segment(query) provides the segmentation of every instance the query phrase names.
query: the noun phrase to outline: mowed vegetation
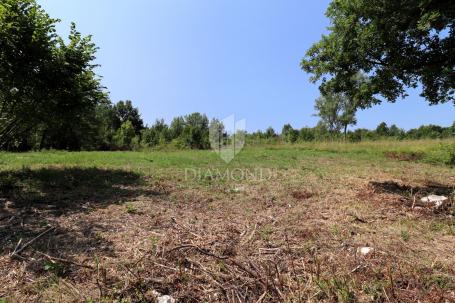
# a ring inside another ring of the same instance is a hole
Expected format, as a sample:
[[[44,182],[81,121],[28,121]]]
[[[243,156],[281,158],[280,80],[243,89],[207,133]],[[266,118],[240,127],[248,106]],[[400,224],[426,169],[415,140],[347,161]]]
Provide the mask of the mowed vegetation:
[[[326,34],[308,49],[300,65],[319,86],[321,95],[315,102],[316,115],[321,119],[316,126],[297,129],[286,123],[279,134],[271,127],[251,134],[242,129],[231,130],[219,120],[197,113],[175,117],[169,125],[162,119],[148,126],[130,100],[113,103],[97,72],[96,55],[98,47],[73,24],[66,39],[57,32],[58,20],[48,15],[34,0],[1,0],[0,5],[0,217],[0,302],[248,302],[455,302],[455,126],[424,125],[407,131],[383,122],[374,130],[349,128],[357,124],[356,113],[386,101],[393,102],[408,95],[408,88],[417,88],[430,105],[455,102],[454,68],[455,64],[455,2],[414,0],[404,1],[332,0],[325,14],[331,23]],[[235,148],[245,138],[247,147],[228,165],[209,149]],[[424,201],[428,195],[444,196],[439,206]],[[166,100],[149,100],[152,113],[156,104]]]
[[[157,299],[154,291],[171,296],[181,302],[308,302],[417,302],[441,302],[455,300],[455,262],[453,246],[455,239],[455,207],[450,203],[438,211],[417,204],[421,197],[430,194],[446,195],[453,200],[455,185],[455,168],[444,164],[428,161],[441,145],[450,146],[451,141],[415,141],[288,145],[248,146],[230,164],[226,164],[212,151],[80,152],[2,153],[0,177],[2,207],[0,217],[1,252],[0,297],[9,302],[152,302]],[[45,231],[49,231],[12,258],[11,253]],[[362,247],[373,247],[373,253],[364,256],[357,251]],[[234,172],[234,178],[226,177],[225,171]],[[243,178],[241,171],[250,171]]]

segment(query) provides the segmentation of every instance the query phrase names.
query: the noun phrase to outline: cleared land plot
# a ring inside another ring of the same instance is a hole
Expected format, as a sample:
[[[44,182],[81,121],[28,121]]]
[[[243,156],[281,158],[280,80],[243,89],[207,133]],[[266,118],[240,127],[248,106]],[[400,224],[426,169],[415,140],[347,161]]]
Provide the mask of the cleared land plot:
[[[455,208],[452,201],[438,211],[416,205],[415,201],[427,194],[447,195],[453,200],[455,181],[455,169],[448,166],[425,163],[425,156],[407,158],[391,156],[405,152],[426,153],[434,142],[422,142],[252,147],[247,148],[228,166],[210,151],[98,152],[76,153],[54,152],[16,154],[0,153],[0,298],[21,302],[64,302],[97,301],[154,302],[154,291],[174,297],[180,302],[315,302],[320,301],[359,302],[434,302],[455,301]],[[10,253],[49,229],[12,259]],[[241,170],[250,172],[241,181],[225,178],[226,169],[239,179]],[[371,247],[375,250],[365,257],[358,252],[359,247]],[[257,176],[258,168],[262,168],[263,179]]]

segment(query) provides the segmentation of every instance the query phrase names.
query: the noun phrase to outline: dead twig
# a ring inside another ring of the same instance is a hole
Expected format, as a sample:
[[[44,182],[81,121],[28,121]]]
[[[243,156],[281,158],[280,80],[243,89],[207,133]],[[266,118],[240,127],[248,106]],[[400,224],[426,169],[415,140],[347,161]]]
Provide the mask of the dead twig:
[[[20,245],[22,241],[22,237],[19,241],[14,250],[10,255],[11,259],[12,258],[18,257],[21,252],[22,252],[28,247],[36,241],[45,235],[54,230],[55,230],[55,227],[52,227],[48,229],[41,233],[37,236],[22,246],[20,246]]]
[[[186,231],[192,235],[198,238],[202,238],[202,236],[195,233],[191,231],[191,229],[184,225],[177,222],[177,221],[173,216],[171,219],[173,223]]]
[[[75,262],[67,259],[56,257],[51,256],[45,253],[38,251],[35,252],[47,258],[49,261],[54,262],[56,261],[59,262],[70,264],[77,266],[86,268],[91,269],[93,270],[94,268],[92,266]]]

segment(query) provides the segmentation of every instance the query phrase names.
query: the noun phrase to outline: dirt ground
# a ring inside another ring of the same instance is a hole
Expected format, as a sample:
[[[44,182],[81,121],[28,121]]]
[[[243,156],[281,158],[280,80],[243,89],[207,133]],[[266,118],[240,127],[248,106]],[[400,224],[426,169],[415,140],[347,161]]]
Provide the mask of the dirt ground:
[[[302,162],[293,169],[281,169],[275,178],[267,181],[247,180],[240,182],[223,182],[215,180],[200,182],[182,180],[178,171],[168,178],[101,169],[46,169],[38,172],[28,171],[14,175],[11,188],[2,188],[0,222],[0,297],[6,302],[155,302],[158,293],[171,296],[180,302],[455,302],[455,209],[452,202],[455,182],[453,170],[412,163],[401,163],[397,167],[391,159],[385,167],[372,163],[358,164],[354,159],[322,158],[315,163]],[[437,211],[419,204],[420,197],[431,193],[450,196],[452,200]],[[40,192],[25,192],[19,186],[34,178],[40,180]],[[359,250],[364,246],[374,249],[364,256]]]

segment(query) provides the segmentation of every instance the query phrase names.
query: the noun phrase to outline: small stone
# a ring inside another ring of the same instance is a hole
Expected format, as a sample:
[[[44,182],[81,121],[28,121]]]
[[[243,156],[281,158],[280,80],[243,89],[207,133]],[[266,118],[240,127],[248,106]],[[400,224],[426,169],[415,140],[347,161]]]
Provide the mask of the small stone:
[[[448,200],[448,197],[435,195],[431,195],[421,198],[421,202],[434,204],[434,208],[438,208],[442,206],[444,202]]]
[[[357,253],[362,254],[360,255],[366,256],[374,252],[374,248],[370,247],[360,247],[357,249]]]
[[[237,188],[233,188],[231,191],[234,193],[237,193],[245,191],[244,190],[244,188],[242,187],[235,187]]]
[[[157,298],[158,302],[159,303],[174,303],[176,302],[175,299],[174,300],[171,296],[165,295]]]

